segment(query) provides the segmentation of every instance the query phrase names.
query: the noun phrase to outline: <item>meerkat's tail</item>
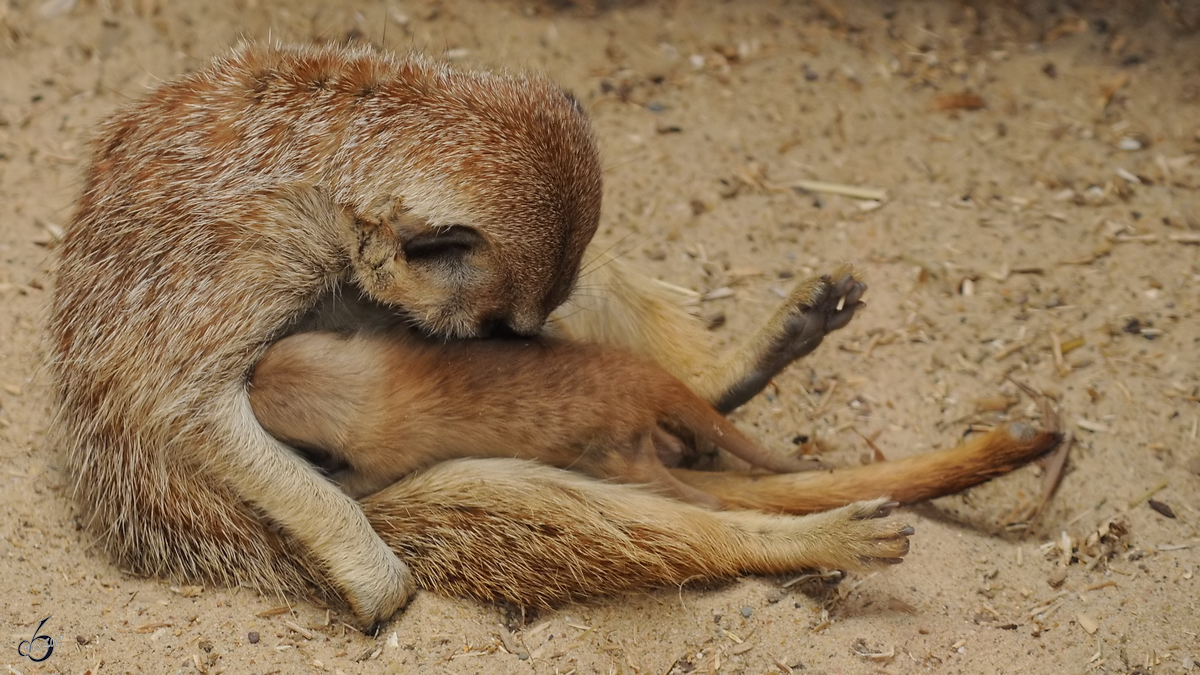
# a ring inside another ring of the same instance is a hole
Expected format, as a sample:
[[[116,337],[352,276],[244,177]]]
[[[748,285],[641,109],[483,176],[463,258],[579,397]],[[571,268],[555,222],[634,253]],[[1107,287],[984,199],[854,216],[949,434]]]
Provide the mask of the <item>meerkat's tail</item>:
[[[834,508],[856,501],[887,495],[901,503],[912,503],[951,494],[1011,471],[1054,449],[1063,437],[1057,430],[1038,430],[1025,423],[1009,423],[954,447],[895,460],[833,471],[764,475],[730,472],[707,472],[673,469],[671,474],[683,483],[717,497],[728,508],[752,509],[770,513],[806,514]]]
[[[512,602],[525,606],[544,606],[640,588],[681,584],[694,580],[725,578],[744,573],[782,573],[809,568],[868,569],[898,562],[907,551],[912,528],[886,518],[895,503],[881,499],[807,517],[712,511],[629,486],[605,482],[530,461],[510,459],[469,459],[445,462],[414,474],[361,502],[375,530],[409,566],[421,587],[441,593]]]

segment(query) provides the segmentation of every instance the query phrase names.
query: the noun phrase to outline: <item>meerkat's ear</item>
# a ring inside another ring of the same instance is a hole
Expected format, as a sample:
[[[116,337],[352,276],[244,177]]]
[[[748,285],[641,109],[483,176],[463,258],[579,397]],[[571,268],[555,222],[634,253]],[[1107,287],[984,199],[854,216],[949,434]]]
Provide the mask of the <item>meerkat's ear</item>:
[[[419,262],[452,262],[487,244],[485,238],[474,228],[463,225],[453,225],[430,228],[427,224],[423,231],[419,231],[407,236],[406,233],[398,233],[401,250],[406,261],[410,263]]]
[[[402,258],[407,263],[452,263],[486,244],[486,239],[473,227],[460,224],[435,224],[415,215],[405,207],[401,198],[387,196],[378,198],[357,217],[360,230],[360,255],[366,252],[361,243],[366,240],[372,240],[381,244],[384,249],[376,256],[389,255],[398,260]]]

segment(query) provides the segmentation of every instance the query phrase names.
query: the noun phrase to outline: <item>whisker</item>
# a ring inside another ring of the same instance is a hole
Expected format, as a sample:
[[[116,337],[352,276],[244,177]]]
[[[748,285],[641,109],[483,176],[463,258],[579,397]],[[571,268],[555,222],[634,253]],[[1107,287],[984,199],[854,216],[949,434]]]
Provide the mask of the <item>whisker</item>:
[[[622,244],[623,242],[634,234],[633,232],[628,232],[623,236],[599,253],[590,260],[584,263],[581,267],[580,275],[585,273],[600,259],[611,252],[615,248]]]

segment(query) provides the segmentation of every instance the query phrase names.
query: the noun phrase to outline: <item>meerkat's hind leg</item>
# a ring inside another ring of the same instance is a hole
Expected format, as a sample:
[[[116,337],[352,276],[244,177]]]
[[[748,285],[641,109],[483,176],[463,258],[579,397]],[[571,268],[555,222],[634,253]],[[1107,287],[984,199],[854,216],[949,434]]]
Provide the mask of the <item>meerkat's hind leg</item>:
[[[864,304],[861,299],[868,286],[858,279],[852,266],[844,264],[832,273],[814,277],[799,283],[781,307],[754,336],[742,344],[712,373],[719,385],[715,383],[709,386],[722,392],[713,405],[721,413],[727,413],[739,407],[763,389],[771,379],[793,361],[812,352],[829,332],[845,327]]]
[[[637,451],[641,477],[631,475],[626,482],[645,482],[649,488],[698,506],[715,510],[723,508],[723,502],[714,495],[684,483],[674,476],[663,462],[661,450],[662,444],[672,445],[677,444],[682,448],[682,443],[666,432],[656,427],[654,431],[645,435],[640,439]]]
[[[549,330],[570,339],[586,340],[620,346],[650,358],[688,385],[698,395],[723,414],[735,409],[757,394],[785,366],[815,349],[827,333],[844,327],[864,304],[860,301],[866,288],[849,265],[799,283],[779,310],[752,337],[722,359],[709,332],[680,306],[680,297],[617,259],[587,270],[580,284],[589,286],[589,292],[577,294],[567,308],[555,314]]]
[[[375,530],[411,568],[422,589],[539,607],[631,590],[754,573],[776,574],[811,568],[872,569],[898,562],[907,552],[912,528],[888,516],[894,504],[883,498],[805,517],[781,516],[745,511],[710,511],[631,486],[598,481],[579,474],[523,460],[473,459],[445,462],[415,474],[364,500],[363,507]]]

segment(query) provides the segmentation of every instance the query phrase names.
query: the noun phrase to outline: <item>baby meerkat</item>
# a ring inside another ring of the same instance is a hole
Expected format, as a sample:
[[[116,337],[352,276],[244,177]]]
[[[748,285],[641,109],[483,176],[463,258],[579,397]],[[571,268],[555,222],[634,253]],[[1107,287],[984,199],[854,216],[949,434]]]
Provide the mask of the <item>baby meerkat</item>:
[[[250,403],[258,420],[268,432],[289,445],[325,454],[321,463],[334,467],[331,476],[350,496],[361,497],[379,490],[408,474],[447,459],[471,457],[504,457],[530,459],[600,478],[651,485],[668,495],[717,509],[721,501],[674,478],[663,463],[678,464],[683,444],[667,430],[683,431],[723,449],[757,467],[777,472],[802,471],[815,465],[773,456],[748,438],[684,384],[648,360],[607,345],[565,342],[557,339],[433,342],[399,329],[386,334],[363,332],[349,336],[317,332],[297,333],[274,344],[256,366],[250,389]]]

